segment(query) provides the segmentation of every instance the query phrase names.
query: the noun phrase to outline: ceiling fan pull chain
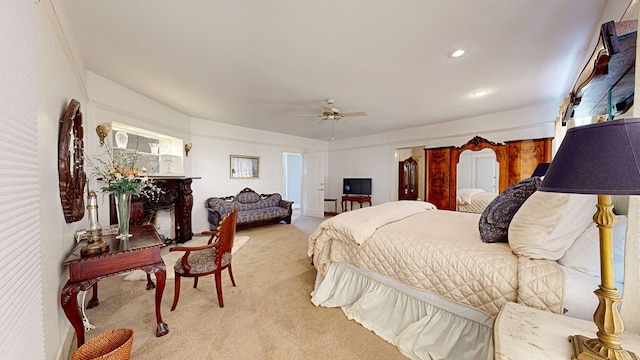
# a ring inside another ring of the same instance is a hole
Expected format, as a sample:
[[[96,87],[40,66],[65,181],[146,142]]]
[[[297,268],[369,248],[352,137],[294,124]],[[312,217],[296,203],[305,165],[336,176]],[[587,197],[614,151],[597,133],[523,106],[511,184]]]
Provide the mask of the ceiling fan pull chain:
[[[330,122],[332,123],[332,133],[331,140],[335,140],[334,131],[334,129],[335,121]]]

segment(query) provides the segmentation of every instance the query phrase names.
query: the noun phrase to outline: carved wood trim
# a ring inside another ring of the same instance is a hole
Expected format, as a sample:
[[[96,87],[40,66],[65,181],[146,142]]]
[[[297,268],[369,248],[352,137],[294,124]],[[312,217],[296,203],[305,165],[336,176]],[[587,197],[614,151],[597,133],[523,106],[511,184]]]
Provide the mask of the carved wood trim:
[[[459,147],[454,147],[455,150],[466,149],[474,147],[481,147],[479,148],[488,147],[500,146],[504,144],[502,144],[496,143],[479,136],[475,136],[465,144]]]

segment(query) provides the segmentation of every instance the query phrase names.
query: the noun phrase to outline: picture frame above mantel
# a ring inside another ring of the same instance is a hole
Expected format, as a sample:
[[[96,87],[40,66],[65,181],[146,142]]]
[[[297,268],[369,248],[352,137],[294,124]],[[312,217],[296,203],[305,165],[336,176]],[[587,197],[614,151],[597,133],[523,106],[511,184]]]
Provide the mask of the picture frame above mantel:
[[[259,173],[260,157],[255,156],[235,155],[230,155],[230,179],[255,179],[259,178]]]

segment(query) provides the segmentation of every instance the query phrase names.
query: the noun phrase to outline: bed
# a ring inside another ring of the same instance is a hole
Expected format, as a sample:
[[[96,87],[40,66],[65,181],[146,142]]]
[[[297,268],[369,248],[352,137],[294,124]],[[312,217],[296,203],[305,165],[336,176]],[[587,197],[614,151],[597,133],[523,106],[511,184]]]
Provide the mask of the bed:
[[[321,223],[309,237],[308,252],[318,273],[311,301],[316,306],[341,307],[348,318],[356,321],[399,348],[402,354],[413,359],[493,359],[492,324],[501,307],[507,302],[515,302],[556,313],[590,319],[598,301],[593,292],[600,279],[584,270],[584,257],[578,251],[591,250],[589,241],[597,240],[597,231],[592,231],[591,217],[595,209],[596,198],[592,196],[542,193],[527,206],[526,200],[513,217],[513,241],[485,243],[478,232],[481,214],[439,210],[429,202],[409,201],[391,202],[340,214]],[[578,242],[588,244],[576,250],[576,265],[570,259],[560,262]],[[540,212],[539,206],[550,202],[558,211]],[[592,238],[577,241],[587,233]],[[550,198],[559,196],[563,199],[553,202]],[[540,222],[541,226],[531,225],[529,221]]]
[[[476,188],[468,188],[466,189],[458,189],[456,196],[456,210],[461,212],[482,213],[487,206],[491,203],[498,194],[496,193],[489,193],[482,189]]]

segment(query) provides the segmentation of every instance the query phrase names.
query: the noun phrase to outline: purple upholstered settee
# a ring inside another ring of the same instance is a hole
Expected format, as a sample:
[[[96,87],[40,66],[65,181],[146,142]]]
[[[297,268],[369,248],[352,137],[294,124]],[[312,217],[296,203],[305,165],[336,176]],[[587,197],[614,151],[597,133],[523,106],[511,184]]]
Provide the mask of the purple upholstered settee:
[[[250,188],[245,188],[235,196],[219,197],[211,197],[205,201],[205,207],[208,211],[208,220],[210,224],[210,229],[215,230],[219,224],[220,220],[235,207],[238,207],[237,228],[240,229],[263,225],[278,223],[284,220],[287,224],[291,224],[292,209],[293,201],[282,200],[281,195],[277,193],[271,194],[258,194]]]

